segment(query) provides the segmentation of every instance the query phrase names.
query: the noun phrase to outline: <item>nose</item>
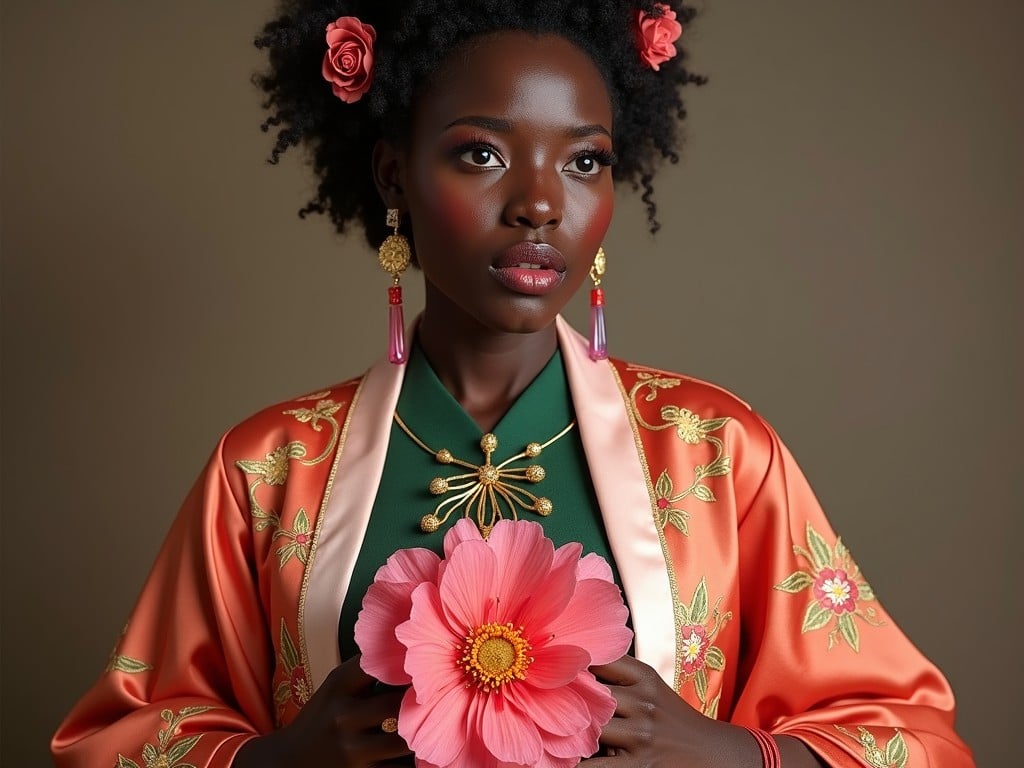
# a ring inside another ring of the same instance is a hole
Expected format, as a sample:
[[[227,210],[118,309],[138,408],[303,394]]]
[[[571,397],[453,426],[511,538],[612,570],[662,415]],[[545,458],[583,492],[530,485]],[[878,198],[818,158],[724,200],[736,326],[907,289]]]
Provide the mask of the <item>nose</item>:
[[[559,226],[563,215],[564,195],[561,174],[553,170],[534,168],[522,168],[520,173],[509,174],[511,183],[509,196],[503,215],[505,223],[510,226],[528,227],[532,229],[551,228]]]

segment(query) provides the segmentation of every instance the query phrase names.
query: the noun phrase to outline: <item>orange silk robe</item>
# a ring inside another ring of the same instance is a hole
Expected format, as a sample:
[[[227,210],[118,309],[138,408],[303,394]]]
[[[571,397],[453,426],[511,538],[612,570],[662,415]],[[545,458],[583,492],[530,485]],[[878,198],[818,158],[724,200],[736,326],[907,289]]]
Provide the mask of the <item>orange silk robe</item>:
[[[699,380],[615,361],[591,362],[584,341],[559,319],[558,331],[581,437],[636,633],[635,653],[692,705],[709,716],[800,738],[832,766],[961,768],[974,765],[970,752],[953,731],[954,701],[945,679],[913,646],[885,612],[827,520],[796,464],[773,430],[736,396]],[[290,721],[339,660],[337,633],[341,606],[376,493],[403,368],[382,361],[358,379],[263,411],[226,434],[174,523],[106,671],[59,727],[52,744],[58,766],[228,766],[244,740]]]

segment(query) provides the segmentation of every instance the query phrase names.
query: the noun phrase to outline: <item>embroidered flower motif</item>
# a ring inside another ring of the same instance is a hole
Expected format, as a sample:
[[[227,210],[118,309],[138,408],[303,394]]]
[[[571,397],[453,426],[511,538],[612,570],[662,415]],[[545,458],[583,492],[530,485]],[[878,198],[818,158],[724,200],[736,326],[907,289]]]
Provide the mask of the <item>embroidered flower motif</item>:
[[[305,445],[298,442],[292,442],[279,447],[267,454],[264,460],[243,460],[235,463],[247,474],[260,474],[262,482],[268,485],[283,485],[286,481],[288,476],[290,459],[303,457],[306,453]]]
[[[721,612],[722,597],[718,599],[709,614],[708,590],[703,577],[695,589],[689,605],[681,602],[676,605],[677,637],[677,666],[680,690],[692,681],[702,714],[715,719],[720,698],[720,692],[711,698],[708,694],[708,672],[723,672],[726,662],[724,652],[712,642],[722,628],[733,616],[732,612]]]
[[[682,34],[682,26],[677,20],[675,11],[663,3],[654,4],[655,14],[650,14],[642,10],[637,12],[636,41],[642,62],[655,71],[660,70],[660,65],[677,55],[675,43]]]
[[[352,16],[344,16],[329,24],[326,29],[326,39],[328,46],[322,65],[322,75],[332,86],[332,91],[336,97],[347,103],[355,103],[369,90],[373,79],[373,47],[376,37],[375,28]]]
[[[274,534],[273,539],[284,538],[290,540],[276,551],[279,561],[279,568],[283,568],[294,556],[304,565],[307,563],[311,547],[312,536],[309,518],[304,508],[300,508],[296,514],[292,529],[279,528]]]
[[[805,633],[823,628],[836,621],[828,635],[828,650],[832,649],[842,638],[855,652],[859,652],[859,628],[853,617],[857,617],[873,627],[884,623],[876,618],[877,613],[874,607],[864,607],[863,603],[875,600],[870,585],[861,579],[859,570],[841,539],[837,538],[834,548],[830,547],[819,533],[808,523],[806,527],[807,548],[794,544],[793,552],[809,562],[810,570],[797,570],[773,588],[793,594],[810,589],[811,597],[804,615],[801,631]]]
[[[691,675],[698,669],[703,668],[707,652],[708,641],[706,628],[700,625],[688,625],[681,628],[683,668],[684,674]]]
[[[283,618],[280,623],[278,657],[278,667],[283,678],[276,686],[274,696],[279,723],[285,708],[289,703],[300,710],[308,701],[312,692],[303,662]]]
[[[601,729],[612,717],[616,703],[605,686],[597,682],[587,667],[616,660],[628,647],[633,633],[625,626],[627,611],[607,563],[596,554],[580,558],[582,546],[574,542],[556,550],[537,522],[504,520],[497,522],[485,542],[473,520],[459,519],[444,537],[445,562],[426,549],[399,550],[378,572],[365,597],[354,631],[365,671],[388,685],[410,685],[399,710],[399,731],[421,764],[444,768],[514,764],[565,768],[596,752]]]
[[[845,570],[839,569],[824,568],[818,573],[812,588],[815,597],[823,608],[827,608],[837,614],[855,611],[859,590],[858,585],[849,579]]]
[[[195,768],[190,764],[181,762],[202,738],[202,733],[174,739],[179,735],[182,723],[189,718],[205,713],[214,708],[207,706],[192,706],[181,709],[176,716],[170,709],[161,710],[160,718],[168,725],[157,732],[157,744],[145,743],[142,748],[142,757],[145,768]],[[116,768],[141,768],[136,761],[119,754]]]
[[[834,725],[836,729],[853,740],[858,742],[864,750],[865,759],[872,768],[905,768],[909,758],[909,752],[902,734],[898,729],[894,729],[894,734],[883,750],[878,745],[874,735],[866,728],[858,726],[858,736],[840,725]]]

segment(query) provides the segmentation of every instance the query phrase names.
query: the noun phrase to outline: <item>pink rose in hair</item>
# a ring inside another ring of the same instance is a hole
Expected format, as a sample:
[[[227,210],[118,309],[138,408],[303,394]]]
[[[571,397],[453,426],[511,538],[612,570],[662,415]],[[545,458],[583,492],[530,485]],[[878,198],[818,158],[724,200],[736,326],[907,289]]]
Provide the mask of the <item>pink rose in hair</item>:
[[[677,52],[674,44],[682,34],[682,26],[676,19],[676,13],[666,4],[656,3],[654,8],[661,15],[652,15],[642,10],[638,12],[636,30],[638,47],[642,61],[653,70],[658,71],[661,64],[676,56]]]
[[[373,47],[376,37],[375,29],[370,25],[362,23],[357,17],[345,16],[328,25],[326,29],[326,40],[329,48],[323,59],[322,72],[324,79],[331,83],[334,95],[346,103],[353,103],[359,100],[370,88],[373,78]]]

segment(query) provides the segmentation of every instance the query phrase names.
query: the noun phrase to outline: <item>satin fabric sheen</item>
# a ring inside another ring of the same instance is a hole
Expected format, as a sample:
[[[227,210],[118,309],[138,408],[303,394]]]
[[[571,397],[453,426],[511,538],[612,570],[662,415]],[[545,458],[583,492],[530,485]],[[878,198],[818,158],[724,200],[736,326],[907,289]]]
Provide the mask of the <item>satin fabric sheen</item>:
[[[806,629],[813,590],[791,581],[795,571],[821,571],[809,558],[843,551],[802,473],[771,427],[732,394],[698,380],[612,360],[592,362],[585,342],[559,318],[559,341],[591,475],[636,632],[635,653],[691,704],[724,720],[802,739],[831,766],[974,766],[970,751],[954,732],[954,701],[947,682],[906,638],[864,584],[853,621],[858,648],[838,628],[838,614],[823,613]],[[59,767],[151,765],[164,755],[198,767],[227,768],[244,740],[289,722],[341,659],[337,639],[338,618],[378,486],[403,369],[382,360],[360,379],[264,410],[227,433],[181,508],[106,670],[62,723],[51,744]],[[659,523],[672,508],[686,509],[687,531]],[[710,636],[700,647],[715,653],[697,657],[686,639],[699,630]],[[665,496],[667,476],[674,496],[699,484],[707,489],[670,503]],[[701,480],[697,467],[718,469]],[[812,574],[816,588],[827,574]]]

